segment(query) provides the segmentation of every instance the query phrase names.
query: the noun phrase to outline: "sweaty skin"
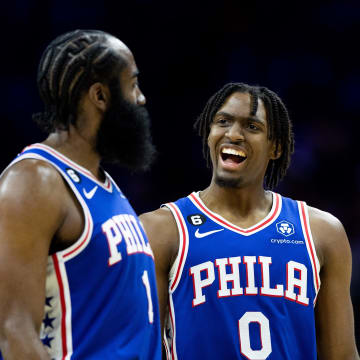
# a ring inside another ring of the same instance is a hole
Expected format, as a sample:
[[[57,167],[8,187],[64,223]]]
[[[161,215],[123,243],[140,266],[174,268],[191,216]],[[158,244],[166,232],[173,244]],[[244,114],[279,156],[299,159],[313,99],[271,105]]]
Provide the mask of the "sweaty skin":
[[[71,245],[78,239],[84,228],[83,212],[78,202],[57,170],[43,161],[26,159],[12,166],[3,173],[0,179],[0,348],[4,359],[50,360],[50,358],[39,338],[39,333],[44,311],[46,270],[48,255]],[[104,176],[100,169],[100,156],[95,150],[97,133],[103,114],[110,104],[110,89],[105,85],[99,82],[92,85],[81,98],[76,126],[70,125],[69,131],[55,131],[43,143],[50,146],[91,172],[100,182]],[[120,40],[113,38],[109,43],[119,54],[126,64],[118,76],[123,96],[127,101],[140,105],[145,104],[145,98],[137,84],[137,69],[133,56],[128,48]]]
[[[268,161],[280,155],[274,153],[274,146],[267,138],[267,127],[265,107],[260,99],[257,115],[258,121],[254,124],[249,124],[250,99],[248,94],[234,92],[214,116],[208,140],[213,167],[213,175],[209,187],[200,192],[200,198],[210,210],[220,215],[230,222],[242,228],[248,228],[265,218],[271,209],[272,197],[263,187],[263,181]],[[309,217],[312,234],[321,268],[320,275],[321,285],[315,309],[318,358],[322,360],[350,360],[359,359],[355,344],[353,310],[350,296],[351,262],[351,251],[345,231],[338,219],[328,213],[309,207]],[[155,257],[161,324],[163,330],[169,294],[169,271],[177,255],[179,246],[179,235],[174,217],[166,207],[140,216],[153,250]],[[242,149],[247,155],[246,160],[238,166],[229,166],[222,161],[220,154],[221,149],[230,142],[235,143],[241,139]],[[215,182],[218,178],[237,183],[237,187],[221,187]]]

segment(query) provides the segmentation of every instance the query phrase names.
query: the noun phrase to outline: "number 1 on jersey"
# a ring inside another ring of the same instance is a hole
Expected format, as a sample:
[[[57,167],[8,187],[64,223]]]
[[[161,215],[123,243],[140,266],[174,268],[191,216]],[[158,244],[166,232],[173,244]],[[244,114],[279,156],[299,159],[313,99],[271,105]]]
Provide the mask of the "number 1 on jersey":
[[[252,360],[265,360],[269,356],[272,351],[271,341],[271,337],[269,324],[269,320],[260,312],[246,312],[240,319],[238,322],[240,343],[240,351],[247,359]],[[260,337],[262,348],[258,350],[253,350],[251,347],[249,325],[253,322],[259,324],[260,330]]]
[[[147,296],[148,304],[148,313],[149,323],[153,323],[154,317],[152,300],[151,296],[151,292],[149,279],[147,270],[146,269],[143,273],[142,278],[143,283],[145,287]]]

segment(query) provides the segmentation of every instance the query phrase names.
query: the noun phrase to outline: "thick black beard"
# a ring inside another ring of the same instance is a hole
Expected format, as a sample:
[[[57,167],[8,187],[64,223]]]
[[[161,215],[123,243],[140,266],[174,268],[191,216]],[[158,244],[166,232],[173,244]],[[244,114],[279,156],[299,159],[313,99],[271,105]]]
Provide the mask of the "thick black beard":
[[[215,176],[215,183],[219,186],[225,188],[239,188],[241,185],[241,180],[239,179],[226,179]]]
[[[96,149],[104,162],[113,163],[123,166],[135,172],[148,170],[155,159],[156,150],[153,144],[150,129],[150,118],[148,112],[144,106],[136,105],[125,100],[121,95],[120,91],[112,91],[112,102],[109,108],[105,113],[98,132]]]

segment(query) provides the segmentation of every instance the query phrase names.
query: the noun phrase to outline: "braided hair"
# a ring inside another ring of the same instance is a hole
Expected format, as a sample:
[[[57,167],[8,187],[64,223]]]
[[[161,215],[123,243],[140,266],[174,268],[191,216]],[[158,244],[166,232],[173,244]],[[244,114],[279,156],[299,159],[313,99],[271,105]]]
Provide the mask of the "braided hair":
[[[44,112],[33,114],[33,119],[45,132],[50,133],[56,129],[67,130],[70,124],[75,124],[79,101],[82,95],[93,83],[100,81],[109,85],[113,79],[115,74],[122,70],[125,62],[106,41],[113,36],[102,31],[94,30],[76,30],[64,34],[58,37],[49,44],[42,55],[38,68],[37,81],[40,96],[45,106]]]
[[[264,182],[266,188],[273,189],[284,176],[290,164],[290,159],[294,149],[294,137],[292,129],[292,124],[287,109],[278,95],[265,87],[253,86],[243,83],[228,83],[211,97],[208,101],[203,111],[195,122],[194,127],[202,138],[203,153],[209,168],[211,165],[210,153],[207,142],[212,122],[216,113],[224,103],[229,96],[235,92],[249,93],[251,101],[250,104],[250,115],[255,116],[258,106],[258,99],[262,100],[264,104],[267,116],[268,128],[268,140],[275,140],[275,154],[281,151],[280,158],[270,161],[266,170]]]

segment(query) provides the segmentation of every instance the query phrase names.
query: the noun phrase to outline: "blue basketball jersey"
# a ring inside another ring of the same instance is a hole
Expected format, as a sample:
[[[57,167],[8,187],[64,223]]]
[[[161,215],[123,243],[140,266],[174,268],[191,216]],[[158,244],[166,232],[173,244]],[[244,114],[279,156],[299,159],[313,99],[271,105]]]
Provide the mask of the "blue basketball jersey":
[[[40,337],[51,358],[58,360],[74,360],[139,359],[148,360],[161,359],[161,339],[153,254],[141,224],[125,196],[106,172],[106,182],[101,183],[87,170],[53,149],[43,144],[35,144],[26,148],[10,165],[24,159],[38,159],[48,162],[57,169],[75,195],[82,208],[85,223],[82,235],[72,246],[49,256],[47,269],[45,309]]]
[[[190,360],[195,359],[232,359],[317,360],[314,308],[317,294],[320,286],[319,265],[309,225],[308,209],[305,203],[292,200],[272,192],[273,204],[270,212],[263,220],[250,228],[244,229],[233,224],[207,208],[200,198],[198,193],[194,193],[173,203],[165,204],[171,211],[176,221],[179,234],[179,250],[169,275],[169,309],[165,331],[165,343],[168,359]]]

